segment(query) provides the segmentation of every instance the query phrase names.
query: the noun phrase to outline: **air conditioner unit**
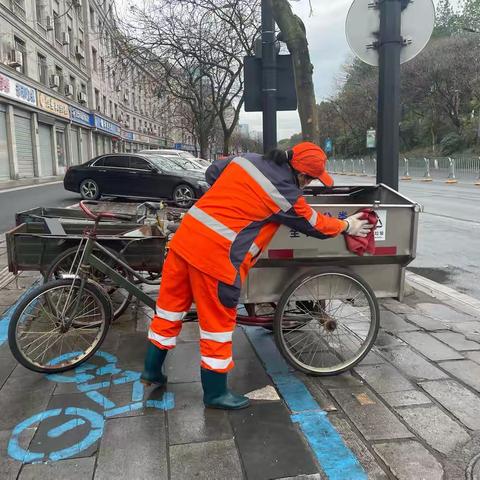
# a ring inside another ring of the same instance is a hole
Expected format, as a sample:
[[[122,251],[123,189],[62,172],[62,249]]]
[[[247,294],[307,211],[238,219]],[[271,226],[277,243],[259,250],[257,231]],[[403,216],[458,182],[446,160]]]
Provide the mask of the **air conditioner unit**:
[[[70,36],[68,32],[62,32],[62,44],[64,45],[66,45],[70,44]]]
[[[77,45],[75,49],[75,55],[79,58],[84,59],[85,57],[85,52],[83,48],[81,46]]]
[[[74,92],[74,86],[71,84],[66,84],[65,87],[65,95],[68,96],[73,96]]]
[[[8,66],[14,68],[21,67],[23,64],[23,54],[21,51],[17,50],[12,50],[9,56],[7,63]]]
[[[53,20],[51,16],[47,16],[46,19],[45,23],[45,27],[47,31],[53,31],[54,29],[54,24]]]
[[[80,103],[85,104],[87,101],[87,96],[85,92],[79,92],[78,97],[79,104]]]
[[[50,82],[50,87],[55,88],[55,87],[59,87],[60,83],[60,76],[58,75],[51,75]]]

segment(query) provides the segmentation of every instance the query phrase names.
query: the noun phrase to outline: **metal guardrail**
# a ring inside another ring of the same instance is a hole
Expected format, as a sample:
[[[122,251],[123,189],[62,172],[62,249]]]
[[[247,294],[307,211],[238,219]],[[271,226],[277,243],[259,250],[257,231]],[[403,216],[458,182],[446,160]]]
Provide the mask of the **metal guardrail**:
[[[419,179],[426,181],[443,181],[449,183],[456,183],[460,180],[466,183],[473,183],[480,186],[480,157],[402,157],[399,162],[399,176],[402,180]],[[341,175],[370,176],[376,176],[376,158],[357,157],[355,158],[330,158],[328,161],[328,169],[333,173]]]

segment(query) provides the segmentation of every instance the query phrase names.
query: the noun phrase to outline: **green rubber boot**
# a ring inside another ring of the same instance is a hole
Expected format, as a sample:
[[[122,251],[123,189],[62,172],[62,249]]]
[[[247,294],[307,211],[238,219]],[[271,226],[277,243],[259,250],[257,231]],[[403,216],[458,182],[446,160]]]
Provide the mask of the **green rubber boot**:
[[[201,379],[204,393],[203,400],[206,407],[229,410],[233,410],[245,408],[249,405],[250,401],[247,397],[233,393],[227,387],[227,373],[221,373],[201,368]]]
[[[148,386],[152,384],[159,386],[165,385],[167,381],[167,377],[162,374],[162,367],[166,357],[168,350],[156,347],[153,343],[149,342],[149,344],[145,358],[145,366],[140,378],[141,382]]]

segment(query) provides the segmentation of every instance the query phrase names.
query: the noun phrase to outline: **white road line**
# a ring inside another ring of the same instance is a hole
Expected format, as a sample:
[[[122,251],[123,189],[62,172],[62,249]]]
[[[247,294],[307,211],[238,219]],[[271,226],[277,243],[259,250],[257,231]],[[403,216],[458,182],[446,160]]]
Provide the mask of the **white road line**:
[[[63,183],[63,179],[59,181],[50,182],[44,183],[24,186],[12,188],[8,189],[0,190],[0,194],[5,193],[22,190],[27,189],[35,188]]]

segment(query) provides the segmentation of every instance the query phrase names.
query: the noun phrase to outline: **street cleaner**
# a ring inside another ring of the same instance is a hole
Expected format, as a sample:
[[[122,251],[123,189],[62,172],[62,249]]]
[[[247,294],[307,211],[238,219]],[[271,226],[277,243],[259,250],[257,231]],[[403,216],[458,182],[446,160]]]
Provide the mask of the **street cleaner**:
[[[367,220],[361,220],[361,213],[349,217],[345,220],[325,216],[313,210],[302,195],[302,189],[315,178],[330,188],[334,181],[325,170],[326,156],[322,149],[310,142],[303,142],[287,151],[275,150],[264,156],[252,153],[235,156],[214,162],[206,172],[206,180],[212,187],[186,214],[172,240],[163,269],[161,285],[154,315],[148,334],[149,344],[141,380],[146,384],[164,385],[168,379],[162,373],[162,367],[168,351],[174,348],[182,327],[182,321],[195,301],[200,330],[201,378],[204,393],[203,400],[206,407],[224,409],[240,409],[248,406],[250,399],[227,389],[227,374],[234,366],[232,355],[232,337],[236,324],[237,307],[242,285],[249,271],[282,224],[310,236],[322,239],[332,238],[344,232],[352,236],[366,237],[372,227]]]

